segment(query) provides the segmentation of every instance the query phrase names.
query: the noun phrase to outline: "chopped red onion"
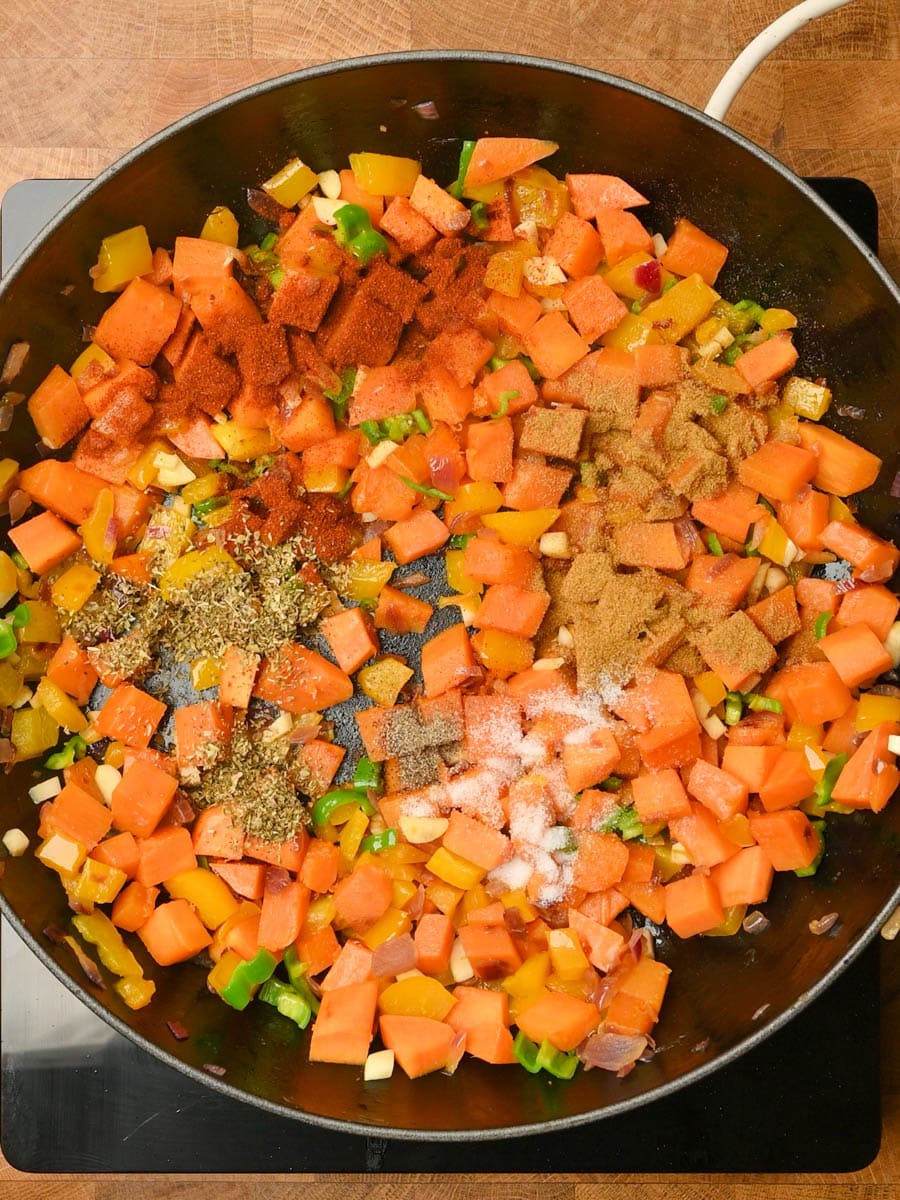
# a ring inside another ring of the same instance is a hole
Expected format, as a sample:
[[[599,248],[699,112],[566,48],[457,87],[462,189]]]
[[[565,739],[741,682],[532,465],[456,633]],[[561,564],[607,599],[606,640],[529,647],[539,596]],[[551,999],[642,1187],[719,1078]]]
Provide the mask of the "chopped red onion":
[[[588,1038],[579,1051],[579,1057],[585,1066],[598,1068],[616,1073],[633,1065],[646,1049],[648,1040],[644,1035],[630,1035],[605,1032],[595,1034]]]
[[[189,1031],[180,1021],[166,1021],[167,1027],[174,1038],[179,1041],[183,1041],[188,1039],[190,1035]]]
[[[119,535],[120,523],[116,517],[112,516],[108,520],[104,534],[104,545],[114,549]]]
[[[426,585],[431,580],[427,573],[419,571],[403,577],[398,580],[394,581],[394,586],[399,589],[410,589],[420,587]]]
[[[286,888],[292,880],[289,872],[285,868],[276,866],[267,866],[265,876],[265,887],[264,889],[267,894],[278,894]]]
[[[811,933],[817,936],[825,935],[834,928],[840,920],[838,912],[831,912],[820,918],[815,919],[809,922],[808,928]]]
[[[674,522],[674,532],[682,553],[693,557],[697,554],[706,554],[706,548],[703,543],[696,525],[690,517],[684,516]]]
[[[752,524],[750,528],[751,529],[749,541],[747,546],[748,550],[756,550],[764,537],[767,522],[763,521],[757,521]]]
[[[630,935],[627,947],[636,962],[640,962],[643,957],[654,958],[654,952],[652,935],[646,927],[636,927]]]
[[[837,414],[842,417],[857,421],[862,421],[865,417],[865,410],[857,406],[847,404],[838,406],[835,410]]]
[[[742,922],[742,929],[747,933],[753,935],[760,934],[764,932],[770,927],[771,923],[765,915],[756,909],[746,914]]]
[[[4,764],[13,762],[15,758],[15,749],[8,738],[0,738],[0,764]]]
[[[30,345],[26,342],[16,342],[11,345],[0,373],[0,387],[6,387],[15,380],[23,368],[30,352]]]
[[[104,990],[106,986],[98,967],[72,936],[66,934],[55,925],[49,925],[43,929],[44,935],[52,942],[57,945],[65,945],[71,950],[83,972],[91,983]]]
[[[524,934],[526,927],[526,922],[520,910],[515,907],[506,907],[503,912],[504,923],[511,934]]]
[[[317,737],[319,732],[319,726],[312,723],[297,726],[292,729],[288,739],[290,744],[300,746],[306,744]]]
[[[212,1075],[219,1077],[224,1076],[226,1072],[226,1068],[220,1065],[212,1063],[205,1063],[201,1065],[205,1071]]]
[[[752,1015],[752,1020],[755,1021],[763,1016],[771,1006],[768,1002],[758,1007]]]
[[[406,906],[406,911],[413,920],[417,920],[423,915],[426,896],[424,887],[420,884],[415,894]]]
[[[30,507],[32,502],[31,498],[27,493],[20,489],[15,489],[11,494],[9,498],[9,513],[10,523],[14,525],[23,517]]]
[[[411,106],[413,111],[420,117],[425,120],[436,120],[440,119],[440,114],[433,100],[429,100]]]
[[[372,960],[371,971],[374,978],[392,978],[411,970],[416,966],[416,953],[415,944],[411,935],[406,933],[380,944],[375,949]]]
[[[466,1044],[466,1032],[459,1031],[455,1036],[451,1043],[446,1064],[444,1068],[444,1073],[450,1075],[454,1074],[465,1052]]]
[[[690,1048],[689,1053],[695,1054],[704,1053],[709,1048],[711,1040],[708,1036]]]
[[[452,460],[446,455],[437,455],[429,461],[429,465],[431,485],[435,488],[442,491],[455,490],[459,482],[456,466]]]
[[[177,790],[171,804],[165,815],[164,824],[169,827],[187,826],[196,818],[196,813],[183,791]]]
[[[2,403],[0,406],[0,432],[7,432],[11,427],[14,413],[13,406],[7,403]]]
[[[890,684],[877,684],[867,690],[869,694],[889,697],[894,698],[900,698],[900,688]]]
[[[890,492],[890,496],[893,498],[900,498],[900,471],[898,471],[891,485]]]

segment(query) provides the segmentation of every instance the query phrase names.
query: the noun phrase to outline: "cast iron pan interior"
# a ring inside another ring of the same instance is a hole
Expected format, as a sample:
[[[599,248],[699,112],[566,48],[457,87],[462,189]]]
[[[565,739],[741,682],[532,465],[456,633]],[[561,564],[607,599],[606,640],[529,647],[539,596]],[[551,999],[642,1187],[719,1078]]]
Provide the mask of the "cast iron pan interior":
[[[900,308],[897,289],[871,254],[793,175],[745,141],[686,107],[599,73],[540,60],[459,51],[363,59],[301,71],[213,105],[150,140],[100,177],[31,248],[4,285],[0,310],[0,353],[14,340],[26,339],[33,349],[19,390],[30,391],[54,362],[70,363],[79,351],[82,323],[94,323],[102,306],[87,277],[102,236],[140,222],[147,226],[152,244],[172,245],[176,233],[196,231],[216,203],[234,207],[245,231],[253,224],[243,194],[296,153],[318,170],[345,164],[349,152],[365,149],[416,155],[439,181],[453,178],[461,136],[525,134],[555,139],[562,149],[546,164],[557,172],[599,170],[625,177],[653,200],[647,224],[666,233],[677,215],[688,215],[733,250],[719,284],[724,295],[788,307],[802,317],[798,341],[804,373],[830,379],[837,407],[846,402],[865,409],[864,421],[832,423],[886,458],[880,480],[862,500],[861,518],[884,535],[897,537],[897,505],[888,492],[898,466],[897,380],[900,375]],[[390,1082],[364,1086],[358,1070],[307,1064],[302,1034],[263,1004],[237,1015],[206,992],[203,970],[191,964],[159,971],[138,949],[159,989],[151,1007],[133,1014],[112,994],[88,986],[65,951],[49,944],[40,931],[69,917],[57,879],[30,855],[8,862],[1,883],[3,912],[60,979],[111,1024],[161,1058],[234,1095],[303,1119],[344,1129],[412,1137],[474,1138],[536,1132],[629,1109],[709,1071],[797,1013],[796,1036],[806,1037],[801,1009],[862,947],[897,900],[900,805],[880,815],[830,818],[827,862],[813,880],[779,879],[767,908],[772,929],[756,938],[665,940],[661,953],[674,972],[657,1037],[661,1053],[622,1081],[596,1070],[567,1083],[467,1061],[452,1079],[439,1074],[411,1083],[399,1071]],[[35,835],[36,811],[26,792],[35,775],[26,764],[3,781],[2,823]],[[3,441],[2,454],[33,460],[34,430],[21,418]],[[840,912],[841,925],[834,936],[810,936],[807,922],[830,911]],[[181,1020],[193,1037],[176,1044],[165,1021]],[[412,106],[431,99],[438,119],[427,120]],[[227,1069],[221,1080],[200,1069],[211,1061]]]

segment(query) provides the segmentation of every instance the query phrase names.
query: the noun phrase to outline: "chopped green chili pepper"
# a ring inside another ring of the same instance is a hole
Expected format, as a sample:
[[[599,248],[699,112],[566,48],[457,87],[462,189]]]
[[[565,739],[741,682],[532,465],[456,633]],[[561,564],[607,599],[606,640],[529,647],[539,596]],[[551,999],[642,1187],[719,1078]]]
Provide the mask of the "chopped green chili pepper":
[[[336,498],[341,499],[345,498],[351,490],[354,482],[352,476],[350,476],[344,485],[336,494]]]
[[[644,836],[644,827],[631,806],[621,806],[616,809],[600,827],[602,832],[618,832],[623,840],[632,840]]]
[[[815,805],[820,808],[825,806],[830,802],[833,789],[841,772],[850,757],[845,751],[832,757],[826,766],[822,777],[815,785],[814,789]]]
[[[519,390],[508,390],[500,393],[498,397],[499,406],[497,411],[490,414],[491,419],[497,419],[506,415],[508,411],[510,402],[519,398],[520,394]]]
[[[474,227],[479,231],[484,231],[489,226],[489,219],[487,215],[487,205],[482,202],[476,202],[472,207],[470,211],[471,221]]]
[[[741,720],[743,711],[743,698],[740,693],[728,692],[725,699],[724,716],[725,725],[735,725]]]
[[[453,534],[448,541],[448,548],[457,550],[464,549],[474,534]]]
[[[216,460],[210,460],[209,464],[213,470],[217,472],[239,476],[243,474],[242,470],[237,466],[225,460],[218,459]]]
[[[746,338],[738,338],[722,355],[723,362],[728,365],[733,365],[743,352],[743,344]]]
[[[194,521],[198,523],[202,523],[202,519],[211,512],[221,508],[229,502],[226,496],[213,496],[192,506],[191,514]]]
[[[710,408],[714,414],[721,415],[725,411],[729,404],[729,400],[727,396],[720,394],[716,394],[710,398]]]
[[[559,1050],[546,1040],[541,1043],[537,1052],[536,1061],[538,1067],[543,1069],[556,1078],[567,1080],[573,1077],[577,1069],[579,1061],[576,1053],[566,1053]]]
[[[320,1004],[319,999],[313,991],[307,977],[307,964],[301,961],[294,945],[290,945],[284,952],[283,960],[291,985],[303,998],[309,1005],[312,1012],[317,1014]]]
[[[474,140],[464,140],[461,148],[457,179],[446,189],[457,200],[461,198],[465,178],[476,144]]]
[[[413,490],[420,493],[442,501],[449,502],[454,499],[453,495],[440,490],[436,488],[418,483],[404,476],[400,476],[402,482]]]
[[[760,557],[760,553],[758,548],[751,548],[751,539],[748,539],[744,547],[744,552],[746,557]]]
[[[737,312],[745,313],[751,318],[754,323],[758,324],[764,315],[765,311],[757,302],[749,299],[742,299],[734,304],[733,308]]]
[[[829,624],[833,614],[823,612],[818,615],[815,621],[814,628],[815,638],[818,640],[826,636]]]
[[[812,862],[806,867],[794,870],[795,875],[802,878],[815,875],[823,859],[826,847],[825,832],[825,821],[820,819],[810,821],[818,839],[819,847],[818,853]]]
[[[273,466],[277,457],[273,454],[265,454],[256,459],[248,475],[248,480],[254,480],[258,478]]]
[[[529,1073],[536,1074],[541,1070],[541,1064],[537,1062],[539,1050],[538,1045],[532,1041],[519,1030],[513,1042],[513,1051],[516,1059]]]
[[[381,428],[380,424],[373,420],[365,420],[360,423],[359,428],[371,445],[376,445],[385,439],[386,435]]]
[[[348,368],[340,375],[341,385],[337,391],[324,390],[324,394],[334,408],[336,417],[340,420],[346,419],[348,405],[355,386],[357,372],[356,368]]]
[[[783,712],[783,706],[780,700],[762,695],[754,692],[743,694],[743,701],[747,708],[754,712],[769,712],[780,714]]]
[[[304,998],[292,987],[275,978],[269,978],[263,985],[259,992],[259,1000],[272,1006],[282,1015],[290,1019],[301,1029],[306,1029],[312,1017],[312,1011],[310,1006]]]
[[[719,557],[724,556],[724,552],[720,541],[716,533],[710,530],[707,534],[707,543],[710,554]]]
[[[317,800],[312,810],[311,817],[313,825],[319,827],[324,826],[338,809],[348,805],[360,806],[366,814],[370,816],[374,815],[375,809],[366,796],[359,791],[348,789],[339,789],[325,794]]]
[[[273,231],[269,231],[262,239],[259,245],[262,250],[271,250],[276,245],[278,238],[278,234]]]
[[[15,653],[18,647],[17,639],[12,625],[4,620],[0,622],[0,659],[4,659]]]
[[[673,287],[674,287],[677,281],[675,278],[669,278],[663,285],[661,290],[661,294],[664,294]]]
[[[641,302],[637,300],[633,300],[629,307],[629,311],[635,315],[640,315],[643,309]]]
[[[621,788],[624,782],[622,778],[616,775],[610,775],[599,784],[600,790],[611,792],[618,792]]]
[[[279,266],[268,273],[268,278],[271,285],[276,290],[284,280],[284,270]]]
[[[519,355],[518,359],[525,367],[532,379],[536,381],[540,380],[542,377],[533,361],[530,357],[523,355]]]
[[[270,978],[277,966],[277,960],[268,950],[260,948],[252,959],[240,962],[234,968],[228,981],[219,992],[221,999],[235,1009],[242,1010],[247,1007],[257,988]]]
[[[10,556],[16,567],[22,570],[29,570],[28,565],[25,559],[19,551],[13,551]]]
[[[414,422],[411,414],[396,414],[383,419],[379,424],[384,436],[395,442],[402,442],[412,433],[414,426]]]
[[[398,841],[397,829],[389,828],[382,832],[368,835],[362,839],[359,849],[361,853],[369,852],[375,854],[380,853],[396,845]]]
[[[356,766],[352,782],[353,788],[364,792],[369,790],[380,791],[382,784],[382,765],[372,761],[368,756],[362,756]]]
[[[28,625],[31,619],[31,611],[29,607],[26,603],[20,603],[8,614],[8,618],[11,622],[13,628],[22,628]]]
[[[51,754],[44,762],[44,766],[51,770],[60,770],[71,765],[85,756],[87,748],[86,742],[80,734],[75,734],[67,740],[59,750]]]
[[[335,241],[365,266],[377,253],[386,254],[388,249],[387,243],[383,236],[373,229],[369,213],[361,205],[346,204],[335,211],[334,216],[337,226],[335,233]]]
[[[432,426],[425,412],[418,408],[415,408],[410,415],[421,433],[426,435],[432,431]]]
[[[582,484],[589,487],[597,487],[600,483],[600,473],[595,462],[582,462],[579,466],[579,477]]]
[[[513,360],[504,358],[498,355],[493,355],[488,362],[488,367],[491,372],[496,372]]]

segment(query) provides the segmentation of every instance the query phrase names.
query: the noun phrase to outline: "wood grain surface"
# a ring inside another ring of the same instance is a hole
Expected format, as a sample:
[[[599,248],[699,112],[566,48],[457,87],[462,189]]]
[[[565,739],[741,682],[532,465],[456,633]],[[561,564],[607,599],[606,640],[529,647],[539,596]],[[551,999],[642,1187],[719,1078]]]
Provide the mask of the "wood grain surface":
[[[336,58],[408,48],[483,48],[542,54],[609,71],[702,107],[729,62],[754,34],[789,5],[789,0],[650,0],[627,6],[607,0],[445,0],[439,5],[412,0],[63,0],[0,0],[0,194],[20,178],[92,176],[143,138],[208,101],[295,68]],[[869,182],[880,202],[883,260],[900,279],[900,3],[896,0],[857,0],[797,34],[754,74],[729,114],[729,123],[801,174],[852,175]],[[402,1177],[252,1177],[251,1193],[266,1200],[302,1190],[306,1200],[405,1200],[414,1196],[487,1200],[782,1200],[787,1199],[896,1200],[900,1192],[900,945],[883,946],[884,1133],[881,1153],[869,1169],[845,1176],[722,1176]],[[0,1195],[53,1200],[116,1200],[120,1197],[245,1200],[248,1177],[167,1176],[129,1179],[23,1176],[0,1160]]]

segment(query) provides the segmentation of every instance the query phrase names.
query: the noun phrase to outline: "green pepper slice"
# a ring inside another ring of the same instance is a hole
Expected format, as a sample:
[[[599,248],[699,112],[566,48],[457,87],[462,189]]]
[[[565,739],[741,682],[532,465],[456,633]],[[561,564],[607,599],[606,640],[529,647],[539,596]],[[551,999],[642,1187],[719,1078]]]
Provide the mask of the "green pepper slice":
[[[518,1031],[513,1043],[513,1052],[518,1062],[528,1071],[533,1074],[538,1074],[542,1067],[537,1061],[539,1047],[523,1033]]]
[[[282,1015],[290,1019],[301,1029],[307,1028],[312,1017],[312,1009],[305,999],[292,986],[274,978],[269,978],[263,985],[259,992],[260,1001],[272,1005]]]
[[[398,844],[398,834],[395,828],[388,828],[382,832],[369,835],[363,838],[360,844],[360,853],[368,852],[378,854]]]
[[[814,793],[816,807],[824,807],[830,802],[833,789],[841,772],[849,759],[849,755],[845,752],[835,755],[826,766],[822,778],[815,784]]]
[[[257,988],[270,978],[277,966],[277,959],[267,950],[261,947],[252,959],[238,963],[232,972],[228,981],[219,992],[221,999],[235,1009],[242,1010],[247,1007]]]
[[[579,1061],[576,1053],[566,1053],[559,1050],[548,1041],[544,1040],[537,1051],[536,1060],[537,1066],[557,1078],[567,1080],[573,1077],[577,1069]]]
[[[374,762],[367,756],[363,756],[358,761],[355,769],[352,784],[353,788],[365,792],[370,790],[377,791],[381,789],[382,783],[382,764]]]
[[[338,789],[325,794],[317,800],[312,810],[311,817],[314,826],[321,827],[327,824],[337,810],[348,805],[360,806],[368,816],[374,815],[375,811],[374,807],[363,792],[357,790],[343,789]]]

